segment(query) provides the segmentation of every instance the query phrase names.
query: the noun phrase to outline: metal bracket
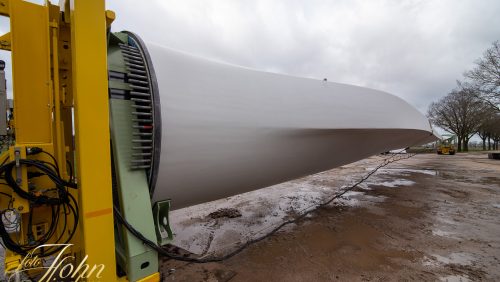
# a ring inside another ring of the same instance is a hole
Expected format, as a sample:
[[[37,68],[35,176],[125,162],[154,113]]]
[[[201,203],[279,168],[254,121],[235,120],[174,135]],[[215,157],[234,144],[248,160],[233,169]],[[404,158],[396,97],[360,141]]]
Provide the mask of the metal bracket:
[[[159,241],[160,245],[164,245],[172,241],[173,237],[173,234],[171,230],[169,222],[170,200],[166,200],[164,201],[160,201],[155,203],[153,207],[153,213],[156,233]]]
[[[20,187],[22,183],[22,171],[20,166],[21,150],[19,147],[15,147],[14,150],[15,161],[16,171],[16,182]]]

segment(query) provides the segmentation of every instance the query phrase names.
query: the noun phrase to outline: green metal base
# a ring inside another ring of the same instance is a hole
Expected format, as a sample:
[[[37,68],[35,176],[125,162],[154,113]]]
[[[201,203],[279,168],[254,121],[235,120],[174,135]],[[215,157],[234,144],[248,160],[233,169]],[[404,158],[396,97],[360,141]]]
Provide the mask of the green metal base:
[[[113,156],[115,188],[115,196],[125,220],[151,241],[166,244],[172,240],[172,234],[169,224],[169,217],[170,201],[162,201],[157,203],[152,207],[150,192],[154,184],[154,167],[157,163],[154,149],[155,136],[161,136],[161,132],[152,131],[158,127],[153,123],[156,118],[155,111],[149,111],[154,105],[155,83],[153,83],[146,62],[146,51],[130,45],[136,44],[135,37],[125,32],[109,34],[108,40],[108,61],[110,100],[111,143]],[[148,247],[121,226],[116,226],[117,262],[126,273],[129,281],[136,281],[154,274],[158,271],[158,256],[155,250]]]
[[[110,99],[111,117],[112,128],[111,132],[113,157],[117,186],[117,191],[122,214],[126,220],[147,238],[152,241],[156,242],[155,226],[151,206],[147,176],[145,171],[141,170],[130,170],[130,164],[132,131],[131,120],[131,102],[127,100],[115,99]],[[121,236],[115,241],[121,246],[118,246],[118,260],[122,265],[127,274],[129,281],[135,281],[153,274],[158,271],[158,257],[156,252],[145,245],[122,227]]]

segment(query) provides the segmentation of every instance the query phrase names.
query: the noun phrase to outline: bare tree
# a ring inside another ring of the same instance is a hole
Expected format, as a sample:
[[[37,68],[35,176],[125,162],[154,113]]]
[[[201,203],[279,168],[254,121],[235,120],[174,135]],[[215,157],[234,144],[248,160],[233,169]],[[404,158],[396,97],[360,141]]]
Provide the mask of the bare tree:
[[[491,150],[491,144],[490,142],[492,135],[497,129],[500,125],[500,119],[496,110],[492,108],[488,105],[486,106],[484,116],[478,128],[477,134],[482,141],[482,149],[485,150],[487,149],[486,142],[488,139],[488,150]]]
[[[493,132],[492,133],[493,144],[492,148],[493,150],[497,150],[499,149],[500,135],[500,131],[496,130]]]
[[[493,145],[492,149],[495,150],[499,150],[500,134],[500,114],[496,113],[498,114],[495,114],[491,121],[490,125],[490,129],[489,136],[493,141]]]
[[[486,120],[482,122],[478,129],[477,134],[480,138],[482,141],[482,149],[483,151],[487,149],[486,146],[486,141],[490,132],[489,128],[489,124],[488,120]]]
[[[477,93],[474,92],[474,89],[468,89],[461,88],[454,90],[437,102],[433,102],[428,109],[428,116],[432,123],[440,127],[449,132],[456,134],[458,138],[458,151],[468,151],[468,143],[472,136],[477,133],[482,120],[485,116],[485,103],[477,98]]]
[[[481,98],[487,102],[498,111],[500,111],[500,44],[497,40],[489,49],[487,49],[481,58],[475,62],[476,65],[473,70],[469,71],[464,74],[468,80],[467,84],[471,87],[474,87]]]

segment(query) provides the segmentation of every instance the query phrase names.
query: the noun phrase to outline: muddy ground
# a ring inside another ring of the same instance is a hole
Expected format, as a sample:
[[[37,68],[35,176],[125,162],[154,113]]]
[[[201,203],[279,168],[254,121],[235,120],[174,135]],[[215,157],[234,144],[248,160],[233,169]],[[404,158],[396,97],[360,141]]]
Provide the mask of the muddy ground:
[[[162,260],[162,276],[164,281],[402,281],[410,280],[441,281],[500,281],[500,161],[487,159],[486,154],[460,154],[453,156],[422,154],[390,165],[379,171],[366,182],[333,203],[266,239],[249,247],[237,255],[221,263],[196,264],[167,260]],[[383,160],[384,156],[376,156],[357,163],[312,176],[223,200],[173,212],[174,231],[177,235],[175,244],[194,253],[206,256],[219,255],[229,252],[241,243],[264,234],[274,226],[335,194],[367,173]],[[232,217],[208,216],[220,208],[237,209],[242,215]]]

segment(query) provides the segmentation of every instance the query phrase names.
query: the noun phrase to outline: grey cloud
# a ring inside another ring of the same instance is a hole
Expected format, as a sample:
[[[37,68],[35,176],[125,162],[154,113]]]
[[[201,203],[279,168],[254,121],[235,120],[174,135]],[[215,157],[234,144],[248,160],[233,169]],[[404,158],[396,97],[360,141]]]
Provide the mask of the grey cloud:
[[[445,94],[454,87],[456,80],[493,41],[500,39],[500,2],[496,1],[271,1],[156,1],[137,6],[135,1],[108,1],[108,7],[115,10],[119,17],[114,28],[133,30],[148,40],[214,59],[258,69],[317,78],[327,77],[332,81],[354,84],[380,89],[402,97],[425,113],[429,102]]]
[[[461,76],[493,41],[500,39],[500,2],[495,0],[475,1],[455,1],[451,0],[435,1],[360,1],[328,1],[312,0],[308,1],[226,0],[201,1],[189,0],[153,0],[140,2],[129,0],[107,0],[107,8],[115,11],[118,17],[113,25],[113,31],[128,30],[138,33],[145,40],[217,60],[263,70],[316,78],[376,88],[400,96],[424,112],[430,102],[444,95],[455,86],[455,80]],[[5,31],[5,23],[0,21],[0,30]]]

